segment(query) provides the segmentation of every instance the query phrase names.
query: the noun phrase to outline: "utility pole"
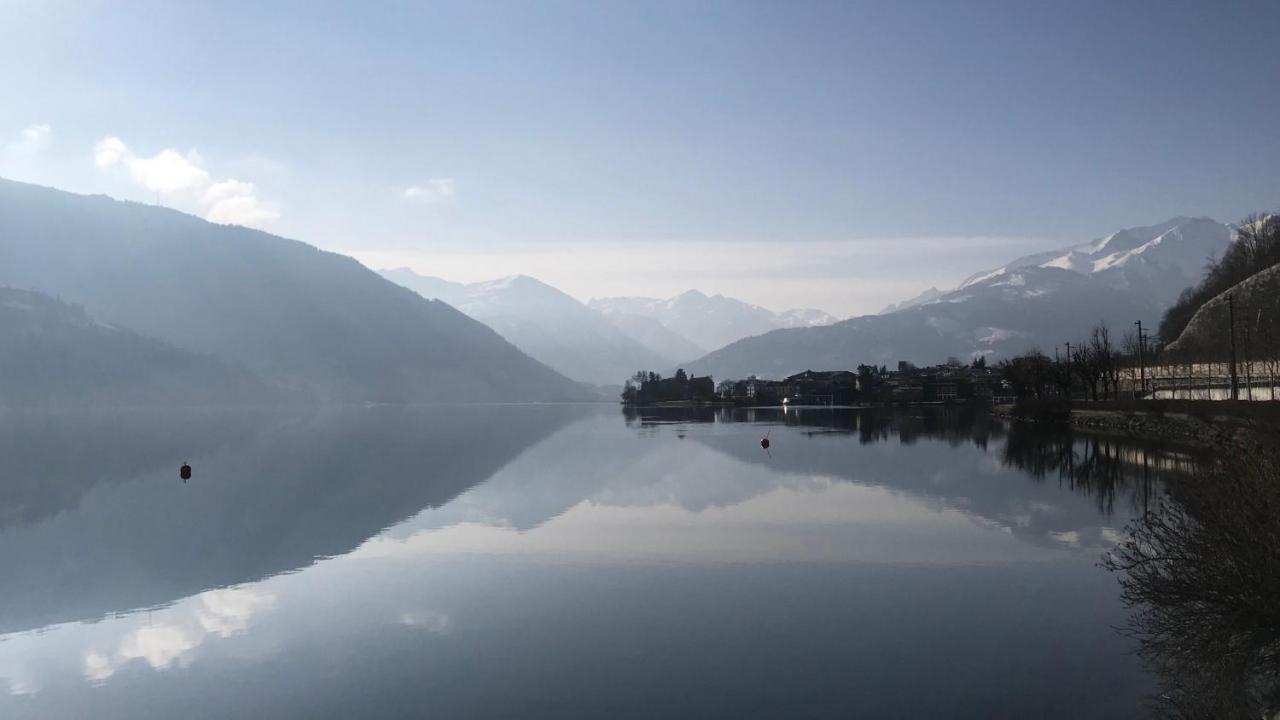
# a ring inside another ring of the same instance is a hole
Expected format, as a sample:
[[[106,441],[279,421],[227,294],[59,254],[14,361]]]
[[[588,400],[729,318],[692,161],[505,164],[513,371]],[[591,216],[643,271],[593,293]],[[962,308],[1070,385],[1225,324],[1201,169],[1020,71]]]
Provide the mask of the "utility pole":
[[[1252,361],[1251,338],[1250,326],[1245,322],[1244,329],[1244,359],[1246,400],[1252,401]]]
[[[1059,352],[1059,347],[1056,343],[1054,347],[1055,352],[1054,361],[1054,374],[1053,372],[1054,381],[1057,387],[1057,392],[1060,396],[1063,390],[1062,373],[1062,367]]]
[[[1138,340],[1138,357],[1140,365],[1141,385],[1141,389],[1138,398],[1140,399],[1145,396],[1146,387],[1145,374],[1144,345],[1144,338],[1141,320],[1136,321]]]
[[[1066,383],[1066,392],[1068,401],[1071,401],[1071,385],[1072,381],[1071,374],[1071,362],[1072,362],[1069,342],[1065,343],[1066,349],[1066,373],[1065,377]]]
[[[1234,315],[1234,299],[1233,294],[1228,294],[1230,353],[1230,397],[1233,401],[1238,400],[1238,379],[1236,361],[1235,326]]]

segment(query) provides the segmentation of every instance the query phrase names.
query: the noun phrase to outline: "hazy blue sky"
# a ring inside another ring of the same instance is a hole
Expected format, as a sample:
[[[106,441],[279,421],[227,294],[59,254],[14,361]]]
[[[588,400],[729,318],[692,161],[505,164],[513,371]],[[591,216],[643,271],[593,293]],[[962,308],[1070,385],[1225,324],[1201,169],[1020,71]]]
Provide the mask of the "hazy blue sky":
[[[248,222],[380,265],[396,264],[467,281],[525,270],[578,295],[671,294],[693,286],[774,306],[813,305],[842,314],[868,311],[1031,249],[1090,238],[1183,213],[1227,220],[1280,205],[1280,57],[1275,40],[1280,2],[792,2],[446,3],[24,2],[0,1],[0,176],[166,204],[221,221]]]

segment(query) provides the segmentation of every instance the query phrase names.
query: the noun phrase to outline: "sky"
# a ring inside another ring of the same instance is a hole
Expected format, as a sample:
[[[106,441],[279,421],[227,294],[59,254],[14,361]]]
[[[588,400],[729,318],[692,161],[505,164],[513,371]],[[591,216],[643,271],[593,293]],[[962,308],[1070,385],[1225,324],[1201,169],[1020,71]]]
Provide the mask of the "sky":
[[[1276,207],[1280,181],[1280,54],[1274,51],[1280,3],[1151,1],[727,2],[129,2],[0,0],[0,177],[175,207],[217,222],[245,224],[355,257],[373,268],[402,266],[453,280],[474,281],[520,273],[533,275],[581,299],[619,295],[671,296],[690,288],[729,295],[777,309],[814,306],[842,316],[861,314],[1025,254],[1187,214],[1228,221]]]

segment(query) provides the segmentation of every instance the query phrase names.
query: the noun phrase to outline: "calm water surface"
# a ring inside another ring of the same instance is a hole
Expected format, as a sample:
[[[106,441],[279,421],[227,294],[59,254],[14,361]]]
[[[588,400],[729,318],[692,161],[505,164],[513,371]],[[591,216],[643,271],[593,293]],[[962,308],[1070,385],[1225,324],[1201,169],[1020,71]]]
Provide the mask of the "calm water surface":
[[[888,717],[1135,717],[1146,709],[1153,681],[1116,627],[1126,622],[1116,578],[1096,565],[1130,518],[1160,492],[1153,479],[1170,460],[1155,450],[1095,438],[1010,434],[997,423],[965,412],[775,411],[624,413],[616,407],[376,408],[306,415],[0,415],[0,718],[274,717]],[[186,485],[176,475],[184,460],[196,470]]]

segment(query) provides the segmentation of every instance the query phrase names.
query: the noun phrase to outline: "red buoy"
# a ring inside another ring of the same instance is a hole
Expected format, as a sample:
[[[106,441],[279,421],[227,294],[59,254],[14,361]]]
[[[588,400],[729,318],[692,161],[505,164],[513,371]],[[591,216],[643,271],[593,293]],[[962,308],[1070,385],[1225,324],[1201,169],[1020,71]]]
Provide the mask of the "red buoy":
[[[760,440],[760,445],[762,448],[767,450],[770,446],[770,440],[766,437]]]
[[[188,464],[184,463],[180,469],[180,475],[181,479],[185,481],[191,478],[192,473],[192,469]]]

